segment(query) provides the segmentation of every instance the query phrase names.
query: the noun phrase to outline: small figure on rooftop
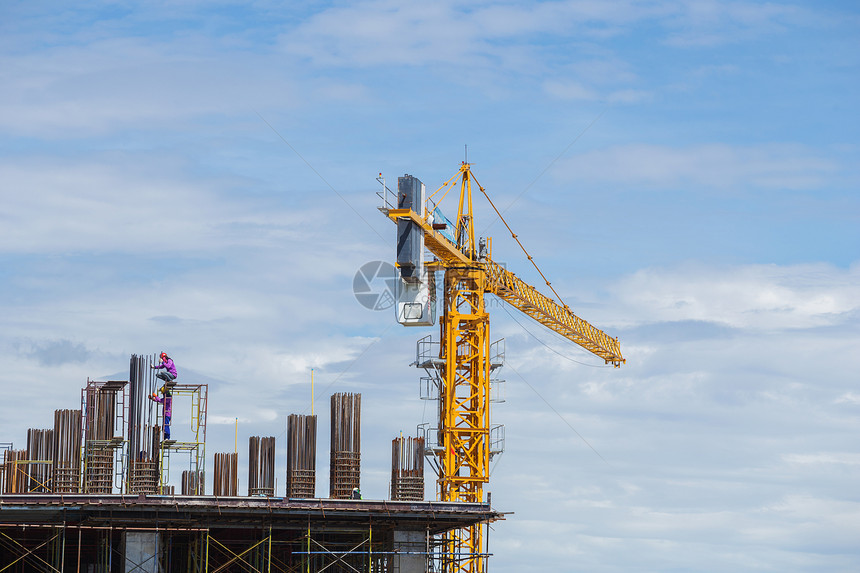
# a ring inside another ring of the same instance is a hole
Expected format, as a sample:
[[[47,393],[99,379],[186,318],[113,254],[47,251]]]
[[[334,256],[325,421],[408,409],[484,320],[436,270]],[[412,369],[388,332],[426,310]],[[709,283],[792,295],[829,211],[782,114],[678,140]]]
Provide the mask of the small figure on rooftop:
[[[361,494],[359,488],[355,487],[357,488],[353,488],[352,492],[351,499],[355,499],[358,500],[362,499]]]
[[[160,357],[161,362],[156,366],[151,366],[151,368],[164,371],[156,374],[156,377],[162,380],[167,384],[173,385],[177,377],[177,370],[174,362],[165,352],[161,352]]]
[[[149,396],[150,400],[154,401],[164,406],[163,419],[164,440],[170,440],[170,427],[172,415],[172,392],[170,386],[166,384],[161,387],[160,391],[164,396],[160,397],[153,393]]]

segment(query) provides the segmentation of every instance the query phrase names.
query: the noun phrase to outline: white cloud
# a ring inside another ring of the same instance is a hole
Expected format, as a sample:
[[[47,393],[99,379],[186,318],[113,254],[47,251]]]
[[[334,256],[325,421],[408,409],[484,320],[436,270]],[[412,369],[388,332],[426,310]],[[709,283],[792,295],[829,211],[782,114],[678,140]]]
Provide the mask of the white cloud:
[[[315,15],[306,22],[281,37],[286,51],[323,65],[422,65],[442,62],[457,65],[486,65],[504,55],[511,45],[524,44],[535,37],[568,38],[572,35],[586,40],[610,38],[650,27],[655,23],[665,30],[667,43],[677,46],[699,46],[741,41],[783,30],[786,22],[799,22],[800,10],[789,6],[758,5],[742,2],[724,3],[707,1],[685,2],[670,1],[658,2],[545,2],[523,5],[500,2],[467,3],[457,2],[438,2],[431,4],[405,4],[384,0],[334,7]]]
[[[851,452],[821,452],[823,453],[803,454],[786,454],[782,456],[784,461],[789,464],[806,465],[846,465],[851,466],[860,465],[860,454]]]
[[[298,222],[313,215],[296,210],[273,212],[251,206],[247,197],[240,203],[227,194],[237,188],[253,188],[257,182],[233,177],[192,180],[173,159],[157,154],[146,158],[115,154],[75,162],[52,159],[30,159],[26,161],[0,162],[0,179],[16,193],[0,204],[0,215],[7,221],[0,230],[0,251],[16,253],[63,252],[119,252],[131,254],[214,252],[243,244],[260,246],[294,238],[299,235]]]
[[[403,4],[387,2],[374,2],[335,8],[315,15],[306,23],[282,36],[281,41],[286,52],[305,58],[322,65],[340,65],[421,64],[429,62],[448,62],[475,63],[474,31],[465,20],[456,18],[451,6],[444,3],[420,4]]]
[[[620,146],[578,154],[570,159],[560,162],[554,173],[563,180],[599,182],[631,187],[642,186],[660,186],[672,188],[719,189],[740,193],[751,186],[778,189],[808,189],[817,187],[835,175],[842,167],[831,159],[820,156],[817,151],[797,145],[768,144],[753,146],[739,146],[723,144],[698,145],[686,148],[674,148],[656,145],[636,144]]]
[[[855,405],[860,405],[860,393],[854,392],[847,392],[834,401],[837,403],[845,403]]]
[[[164,45],[139,39],[105,40],[91,39],[78,45],[49,48],[23,55],[0,56],[0,77],[5,87],[0,96],[0,126],[11,133],[57,139],[72,138],[94,134],[101,135],[135,127],[168,128],[181,124],[193,129],[195,119],[214,116],[247,116],[259,109],[269,109],[276,103],[280,109],[301,103],[303,98],[294,83],[281,70],[285,63],[259,53],[192,56],[180,40]]]
[[[695,0],[691,1],[673,3],[675,10],[674,18],[669,18],[667,43],[679,47],[711,47],[729,43],[735,43],[749,40],[772,34],[786,31],[788,26],[804,22],[809,23],[810,14],[802,7],[776,3],[724,2],[713,0]]]
[[[774,265],[752,265],[736,268],[647,269],[637,272],[619,286],[619,296],[639,320],[665,321],[699,320],[754,330],[809,328],[841,324],[860,309],[860,266],[856,265],[844,270],[821,264],[781,267]]]
[[[572,100],[584,100],[589,101],[598,99],[598,93],[593,89],[576,82],[566,82],[552,81],[546,83],[544,87],[548,94],[561,99]]]
[[[651,7],[634,2],[609,5],[599,2],[578,2],[574,3],[546,2],[528,6],[488,2],[477,5],[457,2],[438,2],[431,4],[406,4],[384,0],[332,8],[316,15],[298,27],[282,36],[282,44],[288,53],[300,56],[320,65],[345,66],[409,65],[418,66],[443,63],[460,67],[508,67],[519,62],[515,67],[522,72],[535,65],[535,52],[524,44],[534,36],[565,37],[575,30],[587,35],[607,36],[612,28],[652,13]],[[508,66],[498,66],[502,61]]]

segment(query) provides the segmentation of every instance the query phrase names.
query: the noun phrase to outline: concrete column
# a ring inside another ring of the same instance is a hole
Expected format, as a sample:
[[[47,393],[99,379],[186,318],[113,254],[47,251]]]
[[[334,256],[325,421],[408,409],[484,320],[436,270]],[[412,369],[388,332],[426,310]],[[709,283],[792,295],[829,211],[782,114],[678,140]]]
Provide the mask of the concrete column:
[[[394,560],[393,567],[394,573],[425,573],[428,568],[428,557],[426,554],[426,541],[425,532],[421,531],[411,531],[395,530],[393,537],[393,549],[397,554]]]
[[[125,554],[124,573],[160,573],[158,562],[157,554],[160,549],[160,533],[153,531],[127,531],[124,533],[125,543]]]

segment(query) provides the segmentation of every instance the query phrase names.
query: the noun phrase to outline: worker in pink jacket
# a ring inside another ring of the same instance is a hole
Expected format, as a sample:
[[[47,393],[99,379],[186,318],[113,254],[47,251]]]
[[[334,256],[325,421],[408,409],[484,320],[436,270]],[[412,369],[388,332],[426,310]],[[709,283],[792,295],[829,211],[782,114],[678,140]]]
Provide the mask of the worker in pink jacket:
[[[156,374],[156,377],[164,381],[165,383],[170,384],[174,383],[177,377],[177,370],[174,362],[164,351],[160,355],[161,362],[156,366],[151,366],[151,368],[164,371]]]
[[[159,397],[154,393],[149,396],[150,399],[164,405],[164,440],[170,440],[170,426],[172,415],[172,388],[175,384],[177,376],[177,370],[174,362],[165,352],[161,352],[160,357],[160,364],[150,367],[157,370],[162,370],[155,376],[165,382],[160,391],[164,397]]]
[[[172,392],[170,387],[166,384],[159,390],[164,396],[160,397],[154,393],[149,396],[150,400],[164,405],[163,419],[164,437],[165,440],[170,440],[170,427],[172,415]]]

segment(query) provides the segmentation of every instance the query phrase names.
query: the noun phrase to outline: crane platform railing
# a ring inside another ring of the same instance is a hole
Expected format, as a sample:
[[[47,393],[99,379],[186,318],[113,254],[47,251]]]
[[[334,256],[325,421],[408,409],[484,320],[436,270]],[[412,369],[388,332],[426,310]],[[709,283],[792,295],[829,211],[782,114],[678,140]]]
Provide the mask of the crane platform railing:
[[[428,222],[412,209],[390,209],[382,212],[396,223],[398,219],[403,218],[409,219],[416,223],[424,232],[425,247],[447,266],[458,265],[470,265],[474,262],[465,254],[458,249],[443,233],[434,229],[432,224]]]

